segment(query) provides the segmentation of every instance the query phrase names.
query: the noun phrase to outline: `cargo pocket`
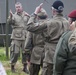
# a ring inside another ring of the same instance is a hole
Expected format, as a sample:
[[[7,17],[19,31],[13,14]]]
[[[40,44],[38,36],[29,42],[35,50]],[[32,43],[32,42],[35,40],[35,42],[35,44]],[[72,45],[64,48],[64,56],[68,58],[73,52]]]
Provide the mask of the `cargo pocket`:
[[[18,38],[21,38],[23,34],[22,35],[22,30],[15,30],[14,32],[14,36]]]
[[[10,49],[10,58],[12,58],[14,54],[15,46],[15,44],[11,44]]]

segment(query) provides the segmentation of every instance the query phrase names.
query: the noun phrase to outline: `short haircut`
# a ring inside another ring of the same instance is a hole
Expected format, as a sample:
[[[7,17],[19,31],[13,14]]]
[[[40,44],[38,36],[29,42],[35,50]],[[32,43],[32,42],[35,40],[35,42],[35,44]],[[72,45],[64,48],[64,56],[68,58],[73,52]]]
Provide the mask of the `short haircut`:
[[[15,5],[15,7],[18,5],[22,6],[23,5],[19,2],[18,1]]]

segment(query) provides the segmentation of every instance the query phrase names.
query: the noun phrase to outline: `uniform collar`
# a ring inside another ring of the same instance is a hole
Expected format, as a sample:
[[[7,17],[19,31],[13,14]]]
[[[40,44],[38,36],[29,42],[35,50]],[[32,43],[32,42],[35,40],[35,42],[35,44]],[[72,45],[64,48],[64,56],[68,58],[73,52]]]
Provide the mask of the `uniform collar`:
[[[15,14],[19,15],[20,16],[21,16],[23,12],[21,13],[16,12]]]
[[[63,17],[63,14],[61,12],[60,14],[54,15],[53,18],[56,17]]]

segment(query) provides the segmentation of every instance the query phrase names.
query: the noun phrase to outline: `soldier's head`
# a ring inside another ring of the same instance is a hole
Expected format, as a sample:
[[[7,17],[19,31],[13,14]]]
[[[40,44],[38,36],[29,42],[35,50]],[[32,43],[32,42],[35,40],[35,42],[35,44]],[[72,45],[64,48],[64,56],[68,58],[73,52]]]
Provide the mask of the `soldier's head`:
[[[16,12],[20,13],[21,12],[23,11],[22,4],[19,2],[18,1],[15,5]]]
[[[71,11],[68,15],[68,20],[70,24],[70,29],[73,30],[76,28],[76,10]]]
[[[76,10],[71,11],[68,15],[68,19],[70,23],[70,24],[74,21],[76,21]]]
[[[47,12],[42,8],[41,8],[40,12],[37,14],[38,18],[42,19],[46,19],[47,17]]]
[[[56,0],[52,5],[52,11],[53,15],[57,12],[58,13],[62,13],[63,11],[64,5],[62,1],[58,0]]]

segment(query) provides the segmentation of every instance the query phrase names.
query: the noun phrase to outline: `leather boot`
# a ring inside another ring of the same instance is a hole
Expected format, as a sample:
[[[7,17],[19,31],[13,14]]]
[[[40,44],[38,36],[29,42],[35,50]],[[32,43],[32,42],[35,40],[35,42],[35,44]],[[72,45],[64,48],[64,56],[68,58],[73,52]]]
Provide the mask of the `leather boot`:
[[[14,65],[11,65],[11,70],[14,74],[15,72],[15,70]]]
[[[29,74],[29,72],[27,68],[27,64],[24,64],[23,71],[28,74]]]

